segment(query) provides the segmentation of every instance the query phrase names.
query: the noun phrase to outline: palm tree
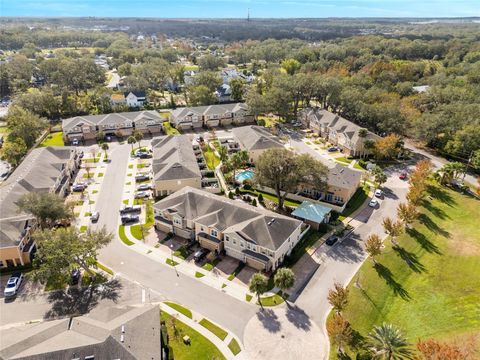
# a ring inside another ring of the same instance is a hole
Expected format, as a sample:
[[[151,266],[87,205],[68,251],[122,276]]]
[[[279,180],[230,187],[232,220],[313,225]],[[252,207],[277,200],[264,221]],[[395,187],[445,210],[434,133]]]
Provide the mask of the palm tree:
[[[130,144],[131,144],[132,150],[131,150],[133,154],[133,147],[134,145],[137,141],[134,136],[129,136],[127,140],[127,143]]]
[[[143,139],[143,135],[142,133],[138,131],[134,131],[133,136],[138,143],[139,145],[139,150],[141,147],[141,140]]]
[[[105,159],[109,159],[108,158],[107,150],[109,149],[109,145],[107,143],[103,143],[101,146],[101,147],[103,151],[104,149]]]
[[[228,150],[226,146],[224,146],[220,145],[219,149],[217,149],[218,152],[222,163],[226,162],[226,161],[228,158]]]
[[[260,297],[267,289],[268,285],[268,280],[265,276],[260,273],[256,273],[251,277],[249,285],[249,291],[256,294],[258,302],[262,308],[263,310],[263,306],[261,302]]]
[[[464,170],[464,166],[462,163],[458,162],[451,162],[453,163],[448,163],[444,165],[441,169],[439,169],[437,173],[439,174],[440,178],[440,183],[444,185],[451,183],[453,180],[457,179]]]
[[[409,344],[400,331],[400,330],[390,324],[385,323],[380,326],[375,326],[368,336],[367,344],[368,348],[372,353],[375,359],[390,360],[395,360],[412,359],[412,353]]]
[[[368,130],[364,128],[362,128],[358,130],[358,136],[362,141],[361,140],[362,148],[361,153],[362,153],[361,157],[364,157],[365,155],[365,138],[366,138],[368,134]]]
[[[293,287],[295,282],[295,275],[291,269],[287,268],[281,268],[279,269],[278,269],[274,277],[274,282],[275,286],[282,290],[282,295],[285,300],[285,291],[288,289]]]

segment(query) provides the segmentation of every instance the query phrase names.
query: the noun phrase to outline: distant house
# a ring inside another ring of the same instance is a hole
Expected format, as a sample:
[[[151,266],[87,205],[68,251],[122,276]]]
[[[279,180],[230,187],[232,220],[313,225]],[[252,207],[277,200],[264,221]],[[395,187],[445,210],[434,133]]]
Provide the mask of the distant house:
[[[188,70],[190,71],[185,71],[183,75],[184,79],[184,84],[188,86],[188,85],[192,85],[194,83],[194,79],[197,74],[198,73],[192,70]]]
[[[254,269],[268,271],[277,269],[305,234],[303,231],[305,227],[301,221],[269,211],[261,207],[256,207],[190,187],[185,187],[180,190],[154,204],[155,225],[158,230],[173,233],[181,237],[197,241],[201,247],[220,253],[224,249],[226,254],[245,263]]]
[[[172,111],[170,117],[170,121],[173,126],[179,129],[184,129],[199,128],[203,126],[208,127],[223,126],[233,124],[244,124],[253,123],[254,121],[253,115],[249,113],[247,105],[240,103],[230,103],[232,104],[227,104],[204,106],[178,108]]]
[[[78,359],[84,360],[105,359],[120,359],[125,360],[144,359],[161,360],[161,336],[160,313],[158,306],[153,305],[133,306],[115,306],[105,308],[94,309],[86,315],[70,317],[48,321],[16,326],[0,331],[0,336],[2,340],[0,344],[0,359],[41,360]]]
[[[111,103],[113,106],[120,105],[125,105],[126,103],[126,99],[124,95],[125,94],[112,94],[111,97]]]
[[[420,93],[424,93],[428,91],[430,87],[429,85],[421,85],[419,86],[413,86],[412,88],[415,92]]]
[[[36,221],[30,214],[20,213],[17,204],[18,200],[25,194],[34,192],[39,193],[51,192],[62,196],[66,195],[70,183],[79,169],[80,163],[79,153],[75,148],[67,147],[41,147],[31,151],[0,188],[0,268],[20,266],[30,263],[35,250],[35,241],[30,237],[36,225]]]
[[[369,154],[369,150],[364,147],[366,140],[375,141],[381,138],[379,136],[338,115],[324,109],[314,108],[308,108],[300,111],[298,117],[303,126],[312,130],[317,134],[331,143],[339,147],[342,152],[348,156],[364,156]],[[366,132],[364,137],[361,133],[363,129]]]
[[[98,134],[120,136],[129,136],[136,130],[146,134],[152,135],[161,133],[163,128],[163,123],[164,119],[155,111],[138,111],[136,112],[128,112],[99,115],[78,116],[62,120],[62,127],[65,142],[70,142],[74,140],[80,141],[96,139]]]
[[[134,108],[140,107],[144,105],[146,101],[146,95],[144,91],[130,91],[124,93],[124,98],[125,96],[126,103],[129,107]]]
[[[278,137],[269,132],[266,128],[254,125],[238,127],[232,130],[234,138],[239,144],[241,149],[248,151],[251,162],[256,162],[262,153],[269,149],[276,148],[284,148],[284,145]]]
[[[230,85],[226,84],[221,84],[223,85],[219,86],[215,92],[215,95],[217,99],[217,101],[221,103],[226,102],[230,102],[232,99],[232,93]]]
[[[232,68],[227,68],[222,70],[220,75],[221,75],[223,83],[227,85],[230,84],[230,81],[236,79],[241,79],[248,83],[251,83],[254,79],[253,75],[248,75],[244,74],[244,73]]]
[[[170,194],[181,189],[186,186],[204,189],[211,192],[220,192],[220,188],[213,172],[208,170],[203,157],[202,152],[198,144],[193,144],[187,135],[176,136],[170,135],[168,136],[158,137],[152,140],[153,158],[152,168],[154,183],[154,191],[156,196],[161,196]]]

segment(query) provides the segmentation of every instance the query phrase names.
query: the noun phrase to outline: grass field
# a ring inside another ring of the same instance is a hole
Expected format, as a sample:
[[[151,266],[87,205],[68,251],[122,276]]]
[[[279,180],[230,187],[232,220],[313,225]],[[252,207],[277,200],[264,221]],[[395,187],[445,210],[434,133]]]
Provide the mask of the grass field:
[[[203,148],[202,149],[203,153],[207,166],[209,170],[214,170],[220,163],[220,159],[215,155],[214,150],[210,148],[211,147],[207,145]]]
[[[343,220],[349,216],[361,206],[365,201],[368,197],[369,190],[368,186],[363,186],[365,187],[359,187],[347,204],[344,211],[342,213],[339,217],[339,220],[343,221]]]
[[[63,139],[63,132],[54,132],[56,133],[51,133],[41,142],[40,147],[53,146],[63,146],[65,145]]]
[[[169,337],[169,345],[173,353],[173,358],[177,360],[215,359],[222,360],[225,358],[215,345],[202,335],[179,320],[175,320],[175,324],[176,332],[172,325],[171,316],[163,312],[161,314],[161,318],[166,324]],[[185,344],[182,339],[184,335],[188,335],[190,339],[190,344]]]
[[[241,349],[238,343],[235,338],[232,338],[232,339],[228,345],[229,348],[234,355],[236,355],[241,352]]]
[[[415,343],[419,338],[434,338],[446,340],[480,334],[480,266],[480,234],[478,224],[480,209],[480,201],[437,185],[431,185],[429,189],[429,197],[425,200],[421,215],[412,228],[398,238],[399,248],[393,248],[391,242],[387,240],[384,252],[377,260],[378,264],[374,267],[372,261],[367,260],[360,269],[358,276],[361,289],[352,285],[356,279],[350,285],[350,300],[344,315],[351,324],[353,329],[363,336],[367,335],[373,326],[384,322],[391,323],[401,328],[411,343]]]
[[[180,135],[180,133],[177,129],[173,128],[169,122],[167,121],[162,123],[166,134],[169,135]]]
[[[192,319],[192,312],[188,309],[178,304],[171,302],[167,302],[166,300],[165,304],[174,309],[180,313],[191,319]]]
[[[122,242],[129,246],[133,245],[134,243],[128,239],[125,233],[125,227],[124,225],[120,225],[119,228],[119,236]]]
[[[204,318],[198,323],[201,325],[217,336],[219,338],[222,340],[224,340],[228,334],[229,333],[218,326],[214,324],[208,320]]]

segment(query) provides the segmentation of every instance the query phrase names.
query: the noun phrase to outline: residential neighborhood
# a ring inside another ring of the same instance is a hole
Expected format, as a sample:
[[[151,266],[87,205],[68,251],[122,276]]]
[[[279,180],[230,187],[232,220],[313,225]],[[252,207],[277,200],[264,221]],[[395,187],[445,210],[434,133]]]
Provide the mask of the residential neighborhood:
[[[479,78],[478,21],[470,5],[462,0],[454,7],[445,3],[372,4],[362,0],[359,4],[263,2],[213,4],[196,0],[170,4],[147,1],[141,4],[54,0],[19,6],[7,0],[1,15],[0,50],[0,359],[18,359],[298,360],[364,359],[473,360],[479,356],[480,234],[476,221],[480,212]]]

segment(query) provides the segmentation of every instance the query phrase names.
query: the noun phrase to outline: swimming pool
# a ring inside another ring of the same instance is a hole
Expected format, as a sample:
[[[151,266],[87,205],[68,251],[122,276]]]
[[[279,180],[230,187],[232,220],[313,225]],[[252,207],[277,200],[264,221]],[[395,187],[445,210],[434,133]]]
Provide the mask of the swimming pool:
[[[242,183],[246,180],[249,180],[253,178],[254,174],[255,173],[251,170],[243,170],[235,175],[235,179],[237,182]]]

